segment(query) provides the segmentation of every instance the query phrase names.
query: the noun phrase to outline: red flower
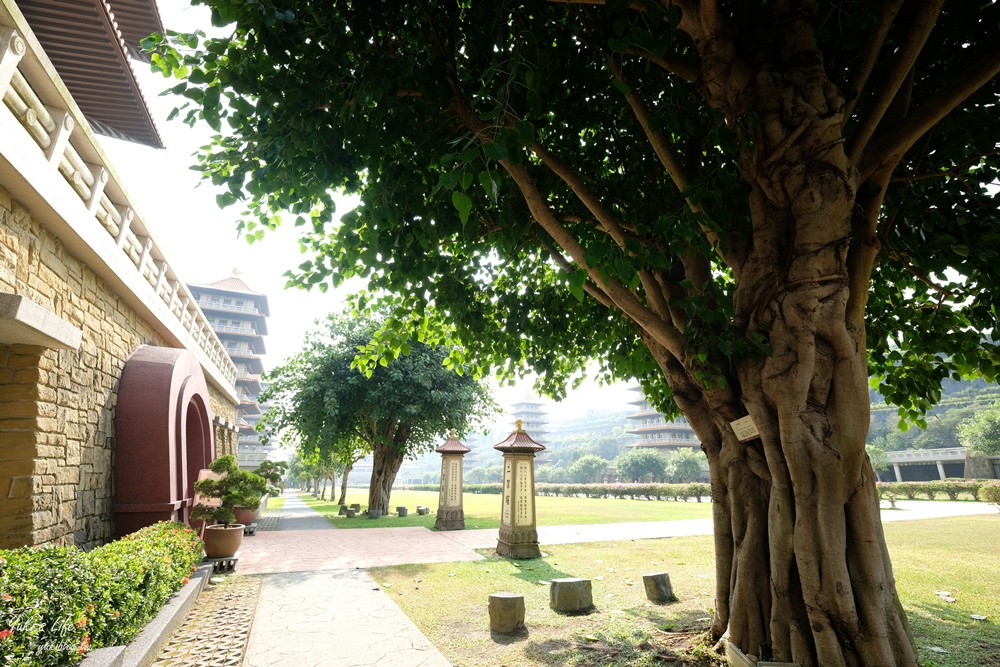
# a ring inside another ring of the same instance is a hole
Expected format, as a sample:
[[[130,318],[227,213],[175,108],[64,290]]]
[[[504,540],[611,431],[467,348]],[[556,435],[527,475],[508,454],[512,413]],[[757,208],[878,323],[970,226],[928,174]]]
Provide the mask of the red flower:
[[[189,583],[189,578],[187,577],[185,577],[182,581],[183,584],[185,584]]]
[[[114,610],[113,614],[114,618],[118,618],[120,616],[120,612],[118,610]]]
[[[86,652],[90,644],[90,639],[89,635],[85,635],[77,651],[78,653],[82,654]]]
[[[3,601],[9,601],[14,600],[12,596],[6,593],[3,593],[0,597]]]
[[[76,626],[81,628],[86,626],[87,622],[87,617],[84,616],[79,619],[75,624]]]
[[[5,630],[0,630],[0,641],[1,641],[13,635],[14,631],[11,629],[3,629]]]

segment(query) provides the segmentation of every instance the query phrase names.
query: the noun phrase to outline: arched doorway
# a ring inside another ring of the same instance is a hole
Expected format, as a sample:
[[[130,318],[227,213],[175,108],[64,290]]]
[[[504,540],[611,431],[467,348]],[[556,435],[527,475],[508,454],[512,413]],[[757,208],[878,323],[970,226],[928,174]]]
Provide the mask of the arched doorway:
[[[115,421],[116,448],[114,465],[116,534],[120,536],[161,520],[187,521],[194,494],[193,486],[199,470],[206,468],[214,457],[214,445],[211,425],[213,417],[205,378],[195,356],[187,350],[149,346],[143,346],[137,350],[125,365],[119,387]]]

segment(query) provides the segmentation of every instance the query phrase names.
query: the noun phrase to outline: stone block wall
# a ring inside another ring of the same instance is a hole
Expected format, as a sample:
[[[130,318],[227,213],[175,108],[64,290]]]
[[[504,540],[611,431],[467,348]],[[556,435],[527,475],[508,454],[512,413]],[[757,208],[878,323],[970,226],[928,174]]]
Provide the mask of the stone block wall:
[[[88,549],[112,538],[114,420],[117,386],[125,362],[141,344],[166,345],[165,341],[112,291],[108,285],[75,256],[4,189],[0,187],[0,291],[25,296],[84,331],[80,350],[57,350],[21,345],[0,345],[0,549],[31,544],[75,544]],[[235,406],[226,403],[220,396],[211,406],[224,420],[235,420]]]

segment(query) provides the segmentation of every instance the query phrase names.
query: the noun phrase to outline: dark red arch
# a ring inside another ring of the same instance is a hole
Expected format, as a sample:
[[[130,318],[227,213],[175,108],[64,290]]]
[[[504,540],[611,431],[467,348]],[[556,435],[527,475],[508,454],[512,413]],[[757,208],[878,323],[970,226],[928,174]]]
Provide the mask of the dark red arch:
[[[206,380],[196,357],[187,350],[142,345],[127,361],[120,380],[115,419],[115,453],[114,466],[116,535],[121,536],[161,520],[187,521],[194,494],[193,485],[199,470],[207,467],[214,457],[212,422],[213,417]]]

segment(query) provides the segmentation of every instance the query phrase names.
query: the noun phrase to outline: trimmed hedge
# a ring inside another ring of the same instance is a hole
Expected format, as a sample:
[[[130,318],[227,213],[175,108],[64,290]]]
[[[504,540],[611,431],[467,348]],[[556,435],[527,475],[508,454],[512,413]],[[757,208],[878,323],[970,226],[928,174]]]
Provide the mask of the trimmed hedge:
[[[991,481],[982,485],[980,492],[983,501],[994,504],[1000,509],[1000,482],[996,481]]]
[[[899,498],[913,500],[919,497],[933,500],[946,497],[951,500],[958,500],[962,494],[971,499],[978,501],[983,487],[991,483],[987,480],[976,480],[951,479],[943,480],[912,482],[877,482],[877,488],[880,498],[886,498],[890,493]]]
[[[704,483],[680,484],[582,484],[538,483],[535,490],[538,495],[550,496],[629,499],[686,501],[696,498],[700,503],[705,499],[711,500],[711,487]],[[877,482],[879,498],[887,498],[890,493],[898,497],[912,500],[919,498],[957,500],[963,498],[980,501],[983,488],[992,484],[1000,484],[986,480],[949,479],[949,480],[917,482]],[[502,484],[498,483],[464,484],[464,492],[482,494],[501,494]],[[410,490],[439,492],[438,484],[418,484],[404,487]],[[993,502],[983,497],[986,502]]]
[[[536,490],[537,495],[548,496],[629,499],[646,500],[664,500],[687,501],[695,498],[699,503],[706,499],[711,500],[711,490],[708,484],[701,483],[679,484],[628,484],[624,483],[604,484],[544,483],[537,483]],[[499,495],[502,491],[502,483],[464,484],[464,492],[470,493]],[[409,490],[438,492],[439,486],[435,484],[406,485]]]
[[[171,595],[183,586],[202,558],[202,542],[191,528],[177,523],[161,522],[91,551],[83,552],[74,547],[28,547],[0,551],[0,664],[20,667],[74,665],[91,649],[125,644],[132,640],[157,613]]]

